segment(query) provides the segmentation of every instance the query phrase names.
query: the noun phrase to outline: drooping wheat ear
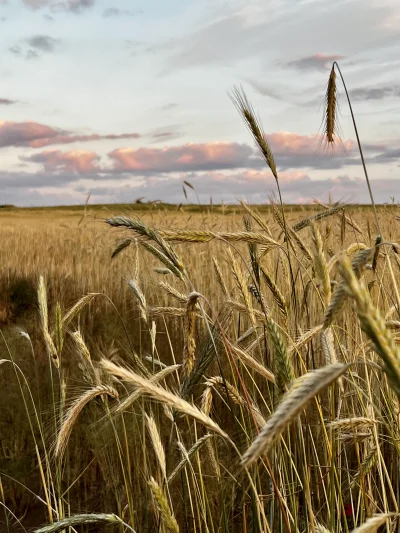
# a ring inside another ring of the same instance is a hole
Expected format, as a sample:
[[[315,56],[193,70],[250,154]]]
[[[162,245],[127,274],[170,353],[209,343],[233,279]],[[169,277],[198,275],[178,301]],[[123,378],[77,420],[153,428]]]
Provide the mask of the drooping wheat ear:
[[[70,332],[70,336],[72,337],[75,342],[78,352],[79,356],[84,360],[87,361],[91,361],[91,357],[90,352],[84,340],[80,331],[81,330],[76,330],[78,331]]]
[[[208,385],[204,390],[201,397],[201,404],[200,408],[202,412],[203,412],[208,416],[210,415],[212,404],[213,397],[212,394],[212,385]]]
[[[334,343],[334,338],[332,328],[329,327],[321,332],[321,343],[323,351],[325,358],[325,364],[333,364],[337,362],[337,357],[335,348]]]
[[[213,265],[217,280],[217,281],[219,285],[222,290],[224,296],[227,297],[229,293],[229,292],[222,274],[217,258],[213,257],[212,259],[213,261]]]
[[[398,517],[400,513],[387,513],[385,514],[379,514],[374,516],[370,518],[363,524],[354,529],[351,533],[376,533],[381,526],[387,523],[391,518]]]
[[[262,454],[266,454],[274,443],[287,427],[301,412],[309,401],[344,374],[351,365],[338,363],[337,364],[323,367],[304,375],[293,383],[291,388],[282,399],[277,408],[244,455],[241,462],[244,467],[248,467],[258,459]]]
[[[62,321],[62,324],[64,331],[71,322],[82,310],[85,307],[97,296],[102,293],[90,293],[85,295],[68,310],[65,314]]]
[[[270,275],[265,269],[266,268],[262,267],[260,269],[264,280],[272,294],[277,305],[284,318],[286,319],[288,315],[288,310],[286,300],[279,288],[274,281]]]
[[[182,303],[186,303],[187,301],[187,297],[182,293],[168,283],[164,281],[159,282],[159,286],[172,296]]]
[[[278,177],[277,170],[273,155],[264,132],[261,124],[254,111],[243,90],[234,87],[232,94],[229,95],[231,99],[257,144],[264,158],[276,180],[278,181]]]
[[[294,353],[294,352],[298,352],[299,349],[305,345],[319,332],[320,332],[323,327],[322,325],[318,325],[313,328],[307,331],[299,337],[296,340],[290,347],[288,351],[290,355]]]
[[[227,381],[220,376],[213,376],[207,380],[205,384],[207,388],[210,387],[220,386],[222,389],[226,388],[230,398],[234,404],[243,405],[244,399],[240,393],[237,388]]]
[[[235,301],[231,300],[227,300],[226,299],[225,304],[233,310],[240,312],[248,313],[249,311],[248,307],[240,302]],[[267,318],[263,312],[253,309],[253,315],[256,319],[262,323],[266,323],[267,322]],[[256,326],[251,326],[254,327]]]
[[[338,204],[331,208],[327,208],[323,211],[321,211],[302,220],[294,224],[291,228],[295,233],[309,226],[312,221],[316,222],[323,219],[333,215],[339,212],[344,210],[344,204]],[[361,234],[361,230],[360,231]]]
[[[335,138],[337,135],[337,95],[336,76],[335,67],[333,64],[330,74],[328,82],[325,100],[325,117],[324,124],[326,140],[328,144],[335,142]]]
[[[169,532],[174,533],[179,533],[179,528],[178,524],[169,504],[167,497],[164,491],[161,486],[157,483],[152,476],[149,481],[149,485],[151,489],[156,505],[161,517],[162,521]]]
[[[145,414],[146,423],[155,454],[165,480],[166,478],[166,459],[165,452],[157,426],[155,421],[153,415],[149,415]]]
[[[291,238],[296,244],[305,257],[310,261],[312,261],[312,256],[307,247],[302,240],[299,235],[290,228],[289,228],[287,232],[286,233],[290,235]]]
[[[378,256],[379,256],[380,246],[379,246],[383,241],[382,237],[379,234],[376,238],[375,243],[375,250],[372,262],[372,268],[375,272],[376,271]]]
[[[216,355],[226,350],[224,342],[224,332],[228,330],[232,323],[233,317],[233,313],[230,308],[224,305],[216,320],[210,325],[210,331],[205,331],[200,341],[194,368],[190,375],[182,381],[180,393],[183,398],[188,398],[192,392],[195,385],[199,382]]]
[[[144,237],[155,242],[164,256],[168,258],[170,262],[174,265],[177,270],[184,274],[185,272],[184,266],[173,249],[172,248],[155,229],[149,227],[142,221],[138,219],[136,221],[126,217],[117,216],[106,220],[106,223],[113,227],[124,227],[135,232],[140,237]]]
[[[70,527],[93,524],[109,524],[116,523],[123,524],[122,520],[115,514],[109,514],[99,513],[97,514],[82,514],[69,517],[52,524],[35,529],[34,533],[56,533]],[[129,531],[135,533],[133,529],[129,527]]]
[[[179,279],[184,280],[184,275],[182,271],[171,261],[169,257],[156,247],[151,244],[147,242],[142,242],[141,245],[148,251],[158,259],[167,267],[168,271],[174,275]]]
[[[149,307],[148,310],[149,315],[157,316],[161,316],[168,315],[178,317],[184,317],[186,314],[186,309],[184,308],[168,307]]]
[[[328,306],[331,298],[331,283],[329,275],[327,268],[327,264],[323,248],[323,244],[321,235],[318,228],[314,222],[311,222],[311,229],[312,237],[314,248],[314,263],[316,272],[319,278],[321,284],[323,297],[325,308]]]
[[[361,328],[373,342],[374,348],[381,359],[383,368],[389,379],[391,386],[400,399],[400,351],[393,337],[390,332],[386,327],[385,322],[377,308],[373,304],[368,290],[363,283],[362,285],[358,280],[347,259],[343,259],[340,266],[340,270],[345,284],[345,289],[355,301],[357,313],[360,321]]]
[[[62,323],[62,314],[61,307],[59,302],[57,302],[56,307],[55,333],[55,344],[58,355],[62,353],[64,342],[64,337]]]
[[[339,284],[334,292],[330,303],[326,311],[324,319],[324,328],[329,327],[332,323],[334,317],[343,305],[347,297],[346,283],[343,279]],[[374,248],[368,248],[359,251],[357,255],[353,259],[351,263],[351,268],[356,278],[359,279],[367,264],[373,256],[374,252]]]
[[[168,478],[167,483],[170,484],[173,480],[181,471],[188,463],[190,461],[190,457],[201,448],[203,444],[209,440],[214,435],[207,433],[202,437],[198,439],[195,443],[189,450],[184,457],[178,464]]]
[[[59,368],[60,364],[59,356],[56,348],[54,344],[53,339],[49,332],[48,312],[47,295],[46,287],[44,277],[40,275],[38,287],[37,295],[39,310],[41,325],[42,333],[46,348],[47,353],[51,361],[52,361],[56,368]]]
[[[267,326],[274,351],[274,361],[275,369],[274,374],[276,383],[280,391],[283,392],[287,390],[294,379],[294,372],[292,360],[287,348],[286,343],[276,322],[271,317],[268,319]]]
[[[202,244],[214,240],[219,240],[231,242],[247,242],[264,245],[268,245],[272,247],[277,247],[281,246],[278,242],[268,235],[264,233],[240,231],[241,232],[216,232],[201,230],[160,230],[159,233],[165,241],[180,243],[190,243],[194,244],[198,243]],[[148,237],[142,236],[139,241],[143,245],[147,242]]]
[[[118,255],[132,243],[132,239],[128,238],[127,238],[123,240],[116,246],[116,247],[112,253],[111,257],[112,259],[116,257]]]
[[[206,382],[206,388],[218,386],[221,390],[227,393],[234,404],[243,406],[248,409],[254,418],[259,427],[265,427],[266,422],[259,409],[252,401],[250,405],[249,404],[242,395],[236,387],[229,382],[225,380],[220,376],[216,376],[209,378]]]
[[[55,455],[58,457],[62,456],[66,448],[73,427],[79,415],[85,406],[93,399],[100,396],[108,396],[115,399],[118,399],[118,393],[115,389],[105,385],[97,385],[87,391],[77,398],[66,412],[59,432],[57,438],[55,448]]]
[[[232,270],[233,275],[240,292],[242,296],[250,319],[253,326],[255,326],[255,322],[254,313],[252,302],[248,288],[245,276],[239,266],[230,248],[228,253],[229,253]]]
[[[346,253],[349,257],[350,256],[356,251],[365,250],[369,249],[369,247],[363,243],[353,243],[347,248]],[[335,254],[332,256],[327,264],[327,268],[329,273],[330,273],[334,265],[338,262],[340,258],[343,254],[343,252],[338,252],[340,253]]]
[[[125,411],[131,407],[133,403],[139,399],[142,394],[142,389],[136,389],[131,393],[121,402],[115,407],[114,412],[117,414]],[[172,365],[162,369],[161,371],[156,374],[148,378],[153,383],[157,383],[163,380],[169,375],[179,369],[181,365]]]
[[[326,427],[335,431],[346,432],[360,430],[373,427],[377,423],[376,420],[366,417],[356,417],[352,418],[346,418],[335,420],[326,424]]]
[[[230,343],[230,349],[237,357],[241,362],[243,364],[251,368],[269,381],[273,383],[275,382],[275,378],[274,374],[253,357],[246,351]]]
[[[183,359],[183,376],[188,377],[194,368],[195,360],[196,341],[195,337],[196,315],[196,309],[198,300],[201,295],[197,292],[193,292],[188,295],[187,299],[186,312],[184,322],[184,336]]]
[[[361,467],[357,471],[350,484],[350,489],[353,489],[368,473],[372,471],[377,462],[378,458],[377,450],[375,445],[373,445],[368,454],[365,458],[361,464]]]
[[[361,236],[363,232],[361,229],[353,219],[347,215],[346,216],[345,210],[346,204],[341,203],[336,201],[332,208],[333,209],[338,208],[336,207],[341,206],[343,210],[342,215],[342,217],[346,223],[347,224],[357,232],[358,232]],[[331,209],[330,206],[332,204],[326,204],[318,200],[314,201],[319,205],[323,207],[327,210]]]
[[[142,318],[145,323],[149,322],[148,321],[147,310],[147,306],[146,299],[138,284],[137,280],[130,280],[128,283],[129,288],[130,288],[134,295],[138,303],[141,318]]]
[[[315,526],[315,533],[332,533],[326,527],[319,523],[316,523]]]
[[[144,394],[169,406],[186,415],[194,418],[213,431],[228,439],[228,435],[212,420],[193,405],[165,389],[156,385],[149,380],[127,369],[117,365],[103,358],[99,364],[109,373],[137,387]]]
[[[334,136],[336,135],[337,125],[337,112],[336,87],[336,75],[335,68],[338,71],[344,88],[356,136],[360,156],[372,206],[376,225],[379,237],[382,235],[378,218],[375,204],[365,162],[356,122],[350,98],[345,81],[338,63],[334,60],[332,67],[327,89],[325,108],[325,131],[327,143],[330,144],[334,143]]]
[[[272,235],[270,230],[267,224],[264,222],[256,211],[244,202],[241,202],[241,205],[247,212],[258,224],[268,235],[268,236],[272,238]]]

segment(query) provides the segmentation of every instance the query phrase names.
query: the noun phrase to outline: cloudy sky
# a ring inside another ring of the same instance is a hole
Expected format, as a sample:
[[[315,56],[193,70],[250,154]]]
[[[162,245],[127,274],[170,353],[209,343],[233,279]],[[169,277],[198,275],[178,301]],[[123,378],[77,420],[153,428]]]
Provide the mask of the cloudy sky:
[[[134,201],[138,197],[176,202],[186,201],[181,187],[185,180],[193,184],[202,202],[267,201],[275,182],[257,152],[251,138],[226,92],[241,85],[259,114],[276,160],[285,202],[309,202],[316,198],[368,202],[368,198],[350,118],[340,85],[341,132],[343,142],[333,153],[318,149],[323,97],[332,61],[337,59],[348,84],[377,202],[400,200],[400,4],[398,0],[167,0],[0,0],[0,202],[21,205],[82,204],[90,192],[92,202]],[[194,192],[187,188],[189,201],[197,201]]]

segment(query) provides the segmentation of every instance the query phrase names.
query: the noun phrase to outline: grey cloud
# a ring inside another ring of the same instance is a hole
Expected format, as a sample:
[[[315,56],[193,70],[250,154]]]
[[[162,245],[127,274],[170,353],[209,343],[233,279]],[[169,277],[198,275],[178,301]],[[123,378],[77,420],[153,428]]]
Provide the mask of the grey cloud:
[[[7,98],[0,98],[0,105],[11,105],[16,103],[17,102],[16,100],[12,100]]]
[[[385,98],[392,97],[400,97],[400,85],[389,85],[391,86],[358,88],[350,90],[350,96],[352,99],[364,101],[367,100],[381,100]]]
[[[257,179],[251,179],[246,172],[227,175],[222,175],[218,173],[193,173],[172,177],[163,175],[153,178],[132,180],[131,184],[115,185],[93,183],[93,187],[87,184],[82,192],[91,193],[93,200],[97,196],[99,201],[122,201],[144,196],[146,201],[153,201],[161,199],[167,202],[179,204],[186,201],[182,191],[183,180],[189,180],[194,187],[201,203],[209,203],[210,195],[215,203],[235,203],[241,200],[248,201],[252,203],[263,203],[268,202],[269,197],[276,192],[276,185],[273,178],[263,174]],[[358,203],[370,203],[368,191],[362,178],[354,178],[344,175],[321,180],[311,180],[308,174],[285,177],[281,180],[281,187],[284,203],[311,203],[315,199],[326,201],[330,194],[334,200],[343,200]],[[400,197],[396,198],[396,193],[399,189],[400,180],[383,179],[385,180],[372,180],[372,185],[377,203],[390,202],[393,196],[400,202]]]
[[[49,36],[43,35],[36,35],[27,39],[26,41],[31,48],[44,52],[53,52],[58,44],[59,40],[53,38]]]
[[[324,71],[331,67],[333,62],[344,58],[344,56],[340,55],[315,54],[313,55],[294,60],[287,63],[287,66],[295,68],[299,70],[322,70]]]
[[[38,9],[45,6],[49,4],[49,0],[23,0],[24,4],[29,7],[33,9]]]
[[[194,187],[202,203],[208,203],[211,195],[214,202],[236,203],[239,199],[255,203],[267,202],[270,195],[277,191],[275,181],[269,170],[253,171],[244,171],[222,172],[218,171],[179,173],[174,175],[159,173],[155,176],[138,176],[121,179],[121,175],[101,172],[89,172],[84,175],[84,182],[75,172],[64,172],[54,173],[41,171],[36,173],[0,171],[0,186],[3,202],[30,205],[33,201],[37,206],[51,203],[50,197],[41,192],[45,188],[68,187],[71,191],[90,192],[94,201],[125,201],[143,196],[149,201],[161,199],[168,202],[179,203],[185,201],[182,191],[183,180],[189,180]],[[295,172],[286,172],[281,175],[280,184],[284,203],[309,203],[315,199],[326,200],[330,194],[334,200],[345,200],[357,203],[369,203],[368,191],[363,178],[351,178],[346,175],[337,175],[333,173],[332,177],[321,180],[311,180],[307,173]],[[400,180],[378,179],[371,181],[376,203],[390,202],[392,196],[397,202],[396,192],[400,190]],[[56,203],[63,203],[67,200],[61,195]],[[39,195],[36,200],[32,195],[32,191],[36,191]]]
[[[14,45],[8,49],[13,55],[20,56],[22,54],[22,50],[20,46],[18,45]]]
[[[121,16],[125,16],[132,17],[142,14],[143,14],[143,10],[138,10],[134,11],[121,9],[115,7],[111,7],[104,10],[103,15],[106,18]]]
[[[95,0],[23,0],[24,4],[29,7],[33,9],[38,9],[49,6],[51,10],[55,12],[62,11],[67,11],[77,13],[79,13],[87,8],[91,7],[95,4]]]
[[[20,42],[9,48],[9,50],[12,54],[16,56],[23,57],[29,60],[38,58],[42,54],[55,52],[57,46],[60,42],[59,40],[47,35],[35,35]]]
[[[165,111],[171,110],[176,108],[180,106],[178,105],[180,104],[172,102],[167,104],[166,104],[161,107],[162,110]]]
[[[83,10],[91,7],[95,4],[95,0],[69,0],[66,2],[59,2],[61,3],[55,5],[59,5],[62,9],[76,13],[80,13]]]

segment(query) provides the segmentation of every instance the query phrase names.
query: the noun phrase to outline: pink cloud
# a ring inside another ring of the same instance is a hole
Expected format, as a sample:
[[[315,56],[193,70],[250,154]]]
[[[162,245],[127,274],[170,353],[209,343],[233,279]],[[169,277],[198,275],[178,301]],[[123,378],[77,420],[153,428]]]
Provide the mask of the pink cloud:
[[[23,159],[33,162],[43,164],[44,169],[49,172],[60,171],[71,171],[81,173],[96,171],[100,170],[98,165],[99,157],[97,153],[93,152],[79,150],[64,152],[57,150],[48,150]]]
[[[321,143],[321,138],[318,134],[308,135],[304,135],[288,132],[277,132],[268,135],[268,140],[274,155],[293,155],[297,154],[306,155],[318,154]],[[350,151],[355,147],[355,142],[350,140],[343,140],[342,143],[345,150]]]
[[[249,165],[253,152],[252,148],[244,144],[221,142],[199,144],[189,144],[165,148],[141,148],[137,149],[127,148],[122,148],[114,150],[108,154],[113,161],[115,170],[129,170],[147,172],[170,172],[237,168]]]
[[[28,146],[33,148],[37,148],[59,144],[69,144],[77,142],[85,142],[105,140],[134,139],[141,137],[138,133],[131,133],[115,135],[114,134],[104,135],[97,134],[83,135],[77,135],[70,132],[35,122],[22,122],[0,121],[0,147],[21,146]]]

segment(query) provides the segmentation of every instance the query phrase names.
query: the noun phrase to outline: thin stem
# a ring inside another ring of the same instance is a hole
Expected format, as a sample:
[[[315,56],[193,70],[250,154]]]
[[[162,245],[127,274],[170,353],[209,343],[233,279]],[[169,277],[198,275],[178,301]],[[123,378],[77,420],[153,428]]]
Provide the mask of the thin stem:
[[[365,162],[361,144],[351,102],[343,76],[338,63],[334,60],[333,64],[337,69],[341,78],[345,91],[350,111],[355,132],[359,150],[363,168],[369,192],[370,198],[374,213],[375,221],[377,229],[379,236],[382,236],[382,234],[376,210],[376,208],[368,175]]]

